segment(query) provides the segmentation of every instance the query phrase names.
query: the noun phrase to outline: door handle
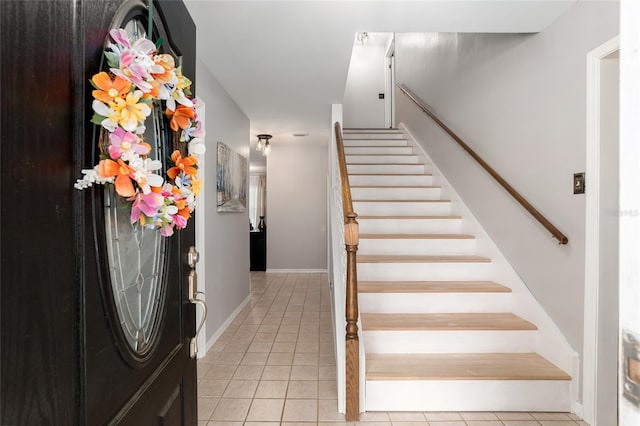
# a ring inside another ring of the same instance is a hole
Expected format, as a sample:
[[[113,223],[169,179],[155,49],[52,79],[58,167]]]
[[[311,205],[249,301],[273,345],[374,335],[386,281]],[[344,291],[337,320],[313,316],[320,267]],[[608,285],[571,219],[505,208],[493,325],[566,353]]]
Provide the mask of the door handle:
[[[195,336],[190,339],[190,357],[193,359],[197,357],[198,351],[197,339],[201,330],[204,325],[207,315],[207,306],[205,301],[198,296],[204,295],[204,292],[198,291],[197,282],[197,274],[195,269],[196,265],[199,260],[199,254],[193,245],[189,250],[188,257],[188,262],[191,269],[188,278],[188,295],[190,303],[192,303],[202,308],[202,316],[200,322],[197,326]]]

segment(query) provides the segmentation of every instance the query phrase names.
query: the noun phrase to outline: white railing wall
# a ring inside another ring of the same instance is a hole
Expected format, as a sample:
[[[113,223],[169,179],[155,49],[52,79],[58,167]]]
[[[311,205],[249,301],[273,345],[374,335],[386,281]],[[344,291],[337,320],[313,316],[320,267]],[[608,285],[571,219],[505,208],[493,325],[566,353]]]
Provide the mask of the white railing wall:
[[[336,355],[336,372],[338,403],[338,409],[339,413],[345,413],[346,397],[345,348],[345,312],[347,257],[345,249],[344,216],[340,175],[335,133],[332,126],[336,122],[342,123],[342,105],[333,104],[330,127],[331,131],[331,142],[329,146],[328,206],[329,210],[328,220],[329,238],[328,255],[329,275]]]

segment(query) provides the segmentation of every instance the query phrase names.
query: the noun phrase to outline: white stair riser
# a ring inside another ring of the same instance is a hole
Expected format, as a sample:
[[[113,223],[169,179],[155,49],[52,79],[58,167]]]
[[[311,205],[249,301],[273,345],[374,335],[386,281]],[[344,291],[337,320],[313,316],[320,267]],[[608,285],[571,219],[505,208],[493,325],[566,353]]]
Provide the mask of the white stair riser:
[[[485,380],[475,381],[388,381],[366,380],[366,411],[526,411],[571,412],[570,381],[489,381]]]
[[[359,293],[358,300],[360,312],[373,313],[467,313],[471,312],[482,313],[509,312],[511,307],[511,293],[504,292],[496,293],[475,293],[470,292],[466,293]]]
[[[403,147],[386,147],[383,146],[379,147],[345,147],[345,155],[369,155],[373,154],[396,155],[408,155],[413,154],[413,150],[411,146]]]
[[[400,174],[420,174],[425,173],[425,164],[374,164],[370,165],[364,164],[347,164],[347,170],[349,174],[385,174],[389,173]]]
[[[492,263],[433,263],[358,263],[357,268],[358,279],[367,281],[369,280],[373,281],[378,280],[387,281],[448,280],[492,280]]]
[[[372,133],[381,134],[391,134],[404,133],[400,129],[388,128],[365,128],[361,129],[355,128],[343,128],[343,134],[368,134]]]
[[[360,233],[383,233],[430,234],[457,233],[461,231],[462,227],[462,219],[404,219],[400,220],[392,219],[368,219],[358,218]],[[353,207],[360,216],[366,214],[356,207]]]
[[[349,178],[350,185],[355,186],[429,186],[433,184],[433,177],[430,175],[350,175]]]
[[[403,155],[399,156],[395,155],[391,156],[387,155],[347,155],[346,160],[347,164],[375,163],[402,164],[418,164],[418,157],[413,155]]]
[[[471,312],[482,313],[509,312],[511,305],[511,293],[504,292],[498,293],[470,293],[359,293],[359,307],[361,312],[372,313],[467,313]]]
[[[472,331],[363,331],[364,345],[367,353],[514,353],[518,352],[525,353],[535,352],[537,331]]]
[[[409,147],[407,139],[387,139],[389,140],[375,139],[360,139],[354,140],[345,139],[343,142],[345,148],[350,147],[354,147],[387,146],[394,146]]]
[[[431,238],[425,239],[399,239],[383,238],[379,239],[367,238],[361,238],[359,241],[358,254],[395,255],[453,255],[474,254],[475,250],[475,239],[468,238],[462,239],[456,239],[452,238],[442,239]]]
[[[352,187],[351,192],[353,201],[362,200],[441,200],[441,188],[435,187],[398,188],[394,187]]]
[[[353,205],[355,212],[362,216],[442,216],[449,215],[451,211],[451,203],[446,201],[404,202],[399,201],[395,202],[373,201],[374,202],[358,201],[354,195]],[[397,222],[403,222],[407,219],[398,219]]]
[[[405,137],[403,133],[400,132],[396,133],[392,132],[386,133],[371,133],[365,132],[367,133],[351,133],[343,134],[343,140],[358,139],[402,139]]]

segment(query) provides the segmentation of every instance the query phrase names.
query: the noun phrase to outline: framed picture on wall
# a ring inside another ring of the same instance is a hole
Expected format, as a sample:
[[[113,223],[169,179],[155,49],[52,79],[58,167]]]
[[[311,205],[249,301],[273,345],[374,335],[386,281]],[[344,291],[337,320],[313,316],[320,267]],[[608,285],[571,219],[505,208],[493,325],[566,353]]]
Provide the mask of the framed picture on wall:
[[[216,172],[217,188],[217,212],[242,212],[246,210],[247,188],[247,180],[248,168],[247,159],[234,151],[227,145],[221,142],[217,142],[217,168]]]

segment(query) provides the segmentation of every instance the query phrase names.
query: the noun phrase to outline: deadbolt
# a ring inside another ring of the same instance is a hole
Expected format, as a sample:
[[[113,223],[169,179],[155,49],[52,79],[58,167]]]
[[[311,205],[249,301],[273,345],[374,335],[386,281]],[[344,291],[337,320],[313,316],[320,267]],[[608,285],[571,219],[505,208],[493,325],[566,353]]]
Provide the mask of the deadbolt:
[[[195,247],[192,245],[189,249],[188,254],[188,264],[192,269],[195,268],[199,260],[199,254]]]

